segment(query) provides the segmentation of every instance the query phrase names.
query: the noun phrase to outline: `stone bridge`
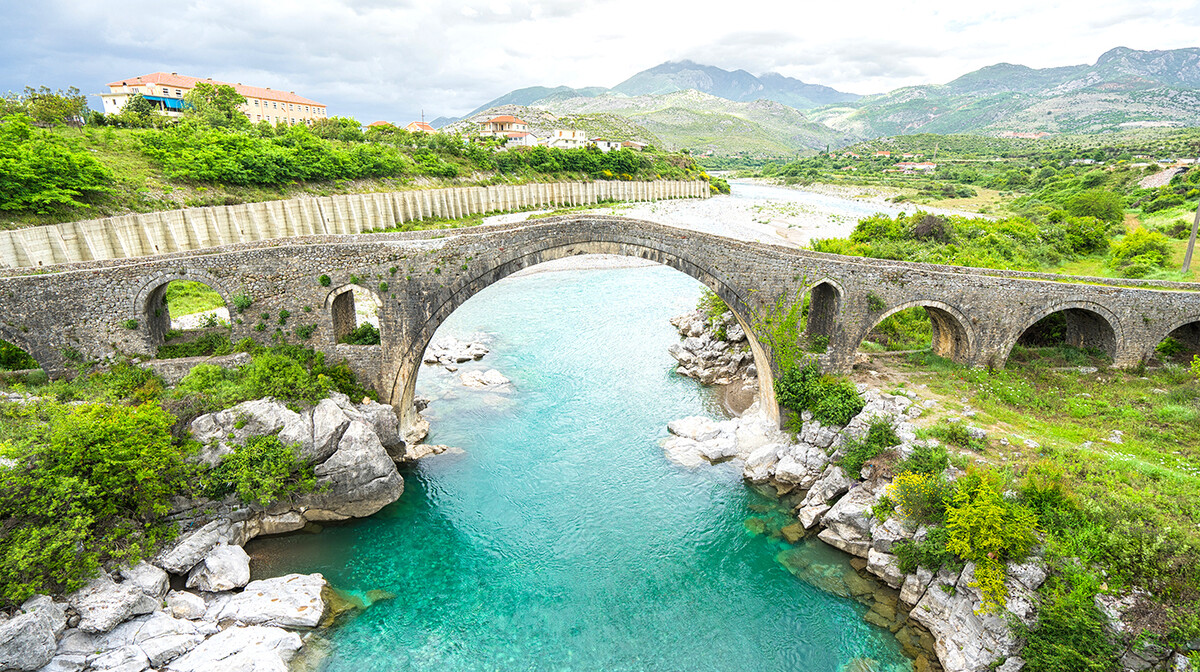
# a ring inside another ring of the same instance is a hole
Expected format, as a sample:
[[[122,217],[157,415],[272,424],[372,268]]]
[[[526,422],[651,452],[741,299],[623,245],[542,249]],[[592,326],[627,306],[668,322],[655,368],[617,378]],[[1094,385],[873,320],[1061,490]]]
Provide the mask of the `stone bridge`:
[[[771,393],[771,334],[762,324],[774,307],[809,301],[803,343],[829,339],[820,361],[827,370],[848,370],[860,343],[881,320],[902,309],[923,305],[931,318],[933,351],[968,366],[1002,366],[1024,330],[1056,311],[1066,317],[1068,343],[1105,350],[1116,366],[1136,366],[1169,334],[1200,347],[1200,285],[1070,277],[919,264],[821,254],[773,244],[747,242],[653,223],[585,213],[504,225],[426,232],[293,237],[134,259],[66,263],[41,268],[0,270],[0,337],[25,349],[54,376],[69,371],[72,360],[101,360],[121,354],[154,354],[170,323],[162,296],[171,280],[199,280],[219,292],[234,313],[233,340],[251,336],[269,345],[275,338],[306,343],[331,353],[348,352],[336,339],[353,328],[353,287],[365,289],[378,305],[382,346],[363,350],[379,367],[357,360],[384,399],[395,405],[406,423],[411,417],[414,388],[424,349],[447,316],[477,292],[519,270],[557,258],[590,253],[619,254],[657,261],[692,276],[724,298],[750,335],[769,408],[775,409]],[[303,341],[295,332],[299,326],[312,333]]]

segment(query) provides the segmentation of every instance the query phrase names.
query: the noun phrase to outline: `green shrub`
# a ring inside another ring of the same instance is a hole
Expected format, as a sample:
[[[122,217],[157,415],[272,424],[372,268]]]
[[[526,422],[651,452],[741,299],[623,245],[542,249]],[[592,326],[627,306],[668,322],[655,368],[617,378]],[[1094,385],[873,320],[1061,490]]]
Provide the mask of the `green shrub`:
[[[112,173],[87,151],[63,137],[33,127],[29,118],[23,115],[5,116],[0,126],[0,166],[4,166],[0,189],[0,211],[29,212],[43,214],[87,208],[99,197],[112,193]]]
[[[1108,263],[1113,268],[1120,269],[1135,266],[1164,267],[1169,263],[1171,253],[1169,240],[1160,232],[1138,228],[1128,234],[1122,240],[1112,244]]]
[[[1067,199],[1065,203],[1066,210],[1075,217],[1092,217],[1109,223],[1120,223],[1124,218],[1125,205],[1121,196],[1112,192],[1098,189],[1081,192]]]
[[[339,340],[339,343],[354,345],[376,345],[380,344],[380,333],[374,325],[365,322]]]
[[[285,446],[275,434],[249,438],[244,445],[235,445],[231,454],[225,456],[220,463],[201,479],[202,487],[207,497],[218,499],[235,492],[244,503],[267,506],[293,494],[309,492],[315,489],[316,482],[312,466],[300,457],[295,446]]]
[[[940,525],[944,523],[948,499],[954,490],[941,474],[928,474],[902,470],[893,480],[887,490],[888,496],[892,498],[908,520],[921,524]]]
[[[1064,223],[1066,242],[1072,252],[1082,255],[1105,251],[1109,245],[1108,234],[1109,223],[1095,217],[1068,217]]]
[[[128,330],[134,330],[138,329],[139,325],[138,321],[135,319],[128,319],[123,322],[124,328]]]
[[[243,313],[253,304],[253,300],[245,293],[240,293],[232,297],[232,302],[235,308],[238,313]]]
[[[381,294],[385,294],[389,291],[389,286],[387,282],[381,282],[379,285],[379,290]],[[464,268],[465,271],[465,265]]]
[[[861,468],[865,462],[884,453],[901,442],[888,420],[881,418],[872,418],[865,436],[861,439],[848,439],[842,447],[844,454],[839,464],[850,476],[858,479],[861,475]]]
[[[112,561],[133,562],[152,553],[172,531],[160,518],[171,510],[170,497],[188,492],[191,470],[184,458],[186,450],[172,440],[170,429],[176,419],[153,402],[137,406],[90,404],[65,406],[51,401],[24,408],[19,422],[32,433],[20,446],[4,446],[4,456],[15,461],[11,466],[0,466],[0,516],[7,522],[0,538],[0,597],[6,605],[18,604],[34,593],[68,591],[81,587],[103,564]]]
[[[1038,611],[1038,623],[1032,628],[1020,628],[1026,643],[1020,655],[1026,662],[1025,668],[1031,672],[1055,672],[1068,671],[1091,672],[1114,672],[1120,669],[1119,658],[1121,650],[1108,633],[1107,620],[1094,603],[1095,588],[1091,586],[1071,587],[1069,579],[1052,577],[1041,591],[1042,599]]]
[[[298,326],[294,332],[296,336],[302,340],[309,340],[318,327],[318,325],[314,323],[314,324]]]
[[[868,309],[872,312],[878,312],[882,311],[886,308],[886,304],[883,299],[873,293],[868,293],[866,300]]]
[[[316,401],[328,390],[320,388],[304,366],[292,358],[274,353],[267,353],[256,357],[244,369],[242,376],[252,398],[270,397]]]
[[[925,537],[919,541],[903,541],[896,543],[893,547],[893,552],[899,560],[899,568],[906,573],[914,573],[920,567],[924,567],[929,570],[935,572],[945,566],[953,567],[960,564],[956,556],[947,549],[947,543],[949,539],[949,532],[943,527],[930,527],[927,532]]]
[[[930,445],[925,442],[914,446],[911,455],[899,464],[899,470],[921,474],[932,475],[941,474],[949,465],[949,459],[945,447],[941,445]]]
[[[983,597],[983,611],[1003,609],[1007,596],[1005,581],[1005,561],[1022,559],[1037,540],[1037,517],[1033,511],[1022,505],[1006,500],[1001,493],[998,480],[994,475],[984,474],[973,478],[963,477],[946,512],[946,529],[950,532],[946,548],[964,560],[975,562],[975,583]]]
[[[329,275],[322,274],[318,279],[320,285],[324,287],[328,287],[331,283],[331,279]]]
[[[865,403],[852,383],[846,379],[820,375],[816,362],[810,362],[802,366],[794,366],[786,369],[775,382],[775,392],[779,404],[797,414],[805,410],[811,411],[815,419],[826,425],[845,425],[862,410]]]
[[[928,434],[957,447],[983,453],[988,447],[986,439],[979,439],[972,437],[964,424],[943,422],[928,429]]]
[[[186,342],[174,343],[165,343],[159,347],[156,356],[160,359],[167,359],[189,357],[226,355],[233,352],[233,346],[228,335],[223,332],[212,332]]]

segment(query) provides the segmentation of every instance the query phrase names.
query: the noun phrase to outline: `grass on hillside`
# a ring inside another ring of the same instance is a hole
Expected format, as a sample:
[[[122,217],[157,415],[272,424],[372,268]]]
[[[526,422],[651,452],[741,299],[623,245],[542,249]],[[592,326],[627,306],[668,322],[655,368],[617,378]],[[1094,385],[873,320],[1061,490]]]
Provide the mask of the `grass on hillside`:
[[[177,280],[170,283],[167,288],[165,296],[171,318],[175,318],[225,307],[225,303],[220,295],[206,284],[199,282]]]

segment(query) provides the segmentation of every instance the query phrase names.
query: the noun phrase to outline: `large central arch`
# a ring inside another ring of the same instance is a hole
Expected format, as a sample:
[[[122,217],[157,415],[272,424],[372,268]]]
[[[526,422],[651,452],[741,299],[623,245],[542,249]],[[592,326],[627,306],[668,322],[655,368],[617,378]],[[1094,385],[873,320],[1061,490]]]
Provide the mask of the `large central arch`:
[[[477,293],[516,272],[546,262],[568,257],[589,254],[605,254],[626,256],[653,261],[671,267],[692,277],[713,291],[727,304],[747,335],[759,377],[759,400],[769,417],[778,421],[778,407],[774,398],[771,358],[754,333],[752,313],[740,291],[713,269],[707,268],[671,252],[633,243],[597,240],[567,243],[554,243],[519,255],[474,276],[456,283],[445,300],[433,308],[419,324],[409,325],[411,340],[399,355],[385,358],[393,361],[393,372],[383,381],[389,401],[397,408],[403,426],[408,426],[415,420],[413,403],[417,376],[424,352],[439,327],[451,313]],[[386,347],[395,349],[398,344],[390,343]]]

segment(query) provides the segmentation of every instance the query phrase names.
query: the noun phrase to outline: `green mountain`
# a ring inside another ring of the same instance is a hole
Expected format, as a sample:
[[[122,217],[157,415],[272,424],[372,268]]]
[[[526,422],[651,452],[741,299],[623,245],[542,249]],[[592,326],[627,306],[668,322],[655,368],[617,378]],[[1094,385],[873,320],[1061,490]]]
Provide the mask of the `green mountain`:
[[[712,152],[718,155],[746,154],[760,156],[790,156],[801,152],[823,149],[828,145],[839,146],[854,139],[810,120],[796,109],[774,101],[737,102],[693,90],[682,90],[666,94],[627,97],[614,94],[536,102],[535,106],[560,115],[608,113],[625,117],[658,136],[666,148],[674,150],[686,148],[696,153]]]
[[[848,135],[871,137],[916,133],[975,133],[994,134],[1002,132],[1099,133],[1139,127],[1200,126],[1200,48],[1161,51],[1141,51],[1120,47],[1103,54],[1095,64],[1039,69],[1001,63],[966,74],[944,85],[905,87],[894,91],[812,111],[811,118]]]

